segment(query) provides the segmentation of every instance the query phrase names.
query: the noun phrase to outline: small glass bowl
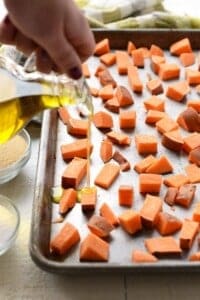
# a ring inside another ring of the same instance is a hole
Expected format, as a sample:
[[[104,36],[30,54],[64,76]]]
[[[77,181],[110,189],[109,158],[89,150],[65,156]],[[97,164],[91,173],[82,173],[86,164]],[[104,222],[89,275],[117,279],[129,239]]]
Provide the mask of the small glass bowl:
[[[17,134],[24,138],[24,139],[27,145],[26,149],[24,153],[17,161],[5,168],[1,169],[0,170],[0,184],[6,183],[16,177],[18,174],[28,161],[30,157],[31,153],[31,142],[29,133],[24,129]]]
[[[0,195],[0,255],[4,254],[8,249],[10,249],[13,244],[14,243],[17,236],[18,231],[20,222],[20,217],[18,209],[16,207],[10,199],[2,195]]]

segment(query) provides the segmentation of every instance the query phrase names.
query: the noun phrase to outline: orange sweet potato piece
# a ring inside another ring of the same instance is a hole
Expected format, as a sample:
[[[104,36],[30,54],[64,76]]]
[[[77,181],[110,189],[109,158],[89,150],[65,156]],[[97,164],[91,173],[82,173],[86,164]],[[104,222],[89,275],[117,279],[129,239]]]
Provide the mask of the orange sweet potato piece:
[[[139,189],[140,193],[150,193],[154,194],[155,193],[159,193],[161,188],[162,182],[162,176],[158,174],[143,174],[143,173],[139,175]]]
[[[130,86],[133,91],[137,93],[142,93],[143,89],[143,84],[139,76],[138,70],[137,67],[133,66],[128,66],[128,78]]]
[[[111,65],[115,64],[116,60],[116,56],[115,53],[106,53],[101,56],[100,57],[100,61],[106,65],[107,66],[113,66]]]
[[[189,156],[189,161],[195,164],[200,167],[200,146],[190,151]]]
[[[108,261],[109,255],[109,244],[100,238],[96,235],[92,233],[89,233],[85,239],[82,242],[80,246],[80,261],[104,261]]]
[[[145,107],[147,111],[150,110],[165,111],[165,103],[163,99],[162,101],[162,99],[155,95],[147,99],[143,102]]]
[[[120,105],[118,99],[116,97],[112,97],[114,98],[107,100],[105,104],[104,103],[104,107],[108,109],[110,111],[115,113],[119,113]]]
[[[171,118],[169,117],[165,117],[167,118],[163,118],[157,122],[156,123],[156,127],[159,132],[163,134],[170,131],[173,131],[179,128],[178,124]]]
[[[76,203],[77,193],[73,188],[69,188],[64,190],[63,191],[59,204],[59,213],[62,214],[66,214],[68,211],[69,210],[74,207]]]
[[[127,51],[130,56],[132,52],[132,51],[136,49],[136,48],[135,44],[131,41],[128,41],[127,47]]]
[[[98,111],[98,112],[94,114],[92,119],[95,126],[99,129],[111,129],[113,126],[113,120],[111,115],[106,112],[102,111]]]
[[[129,171],[131,167],[129,162],[119,151],[115,150],[115,151],[112,158],[117,162],[118,162],[120,166],[120,170],[123,172]]]
[[[145,240],[145,245],[147,249],[150,253],[155,255],[158,256],[167,256],[176,255],[180,256],[182,252],[182,251],[175,239],[171,236],[168,236],[164,237],[156,237],[150,238]]]
[[[165,185],[170,187],[174,187],[178,188],[182,186],[183,185],[188,183],[188,177],[186,175],[182,174],[177,174],[175,175],[171,175],[167,177],[165,177],[164,182]]]
[[[146,47],[141,47],[137,49],[141,49],[143,51],[143,55],[144,59],[146,58],[150,58],[151,56],[149,49]]]
[[[182,150],[184,143],[183,139],[180,134],[179,130],[172,130],[174,131],[170,131],[163,134],[161,142],[162,142],[162,145],[171,150],[176,152],[180,152]]]
[[[195,207],[193,211],[193,221],[200,222],[200,202],[198,202],[195,206]]]
[[[157,140],[155,136],[151,135],[141,134],[139,134],[135,136],[135,142],[137,150],[139,154],[153,154],[157,152]]]
[[[60,107],[58,110],[58,114],[60,118],[64,125],[67,125],[69,120],[71,117],[66,107]]]
[[[197,111],[199,114],[200,112],[200,100],[188,100],[187,102],[187,106],[190,107],[191,107]]]
[[[113,96],[114,91],[113,90],[113,86],[111,84],[107,84],[109,85],[106,85],[102,88],[99,90],[98,96],[104,101],[106,101],[112,98]]]
[[[184,207],[189,207],[194,197],[196,189],[196,186],[192,184],[185,184],[181,186],[180,187],[178,191],[175,199],[175,203],[180,205]]]
[[[114,226],[117,226],[119,224],[119,220],[118,218],[107,203],[104,202],[101,206],[100,209],[100,215],[106,218],[108,222]]]
[[[85,62],[86,63],[82,63],[82,72],[84,77],[86,78],[90,78],[91,75],[90,72],[89,68],[87,63]]]
[[[149,253],[139,250],[134,250],[132,254],[131,261],[135,263],[153,263],[158,261],[158,259],[153,255]]]
[[[153,56],[153,55],[160,56],[164,56],[164,51],[158,46],[154,44],[152,44],[149,51],[150,51],[150,55]]]
[[[168,80],[175,79],[179,78],[180,72],[180,68],[177,64],[173,63],[163,63],[159,65],[159,70],[158,74],[160,79],[164,81]]]
[[[122,86],[118,86],[116,90],[116,91],[115,95],[118,100],[120,107],[125,107],[133,104],[134,103],[132,95],[130,93],[126,87]]]
[[[198,232],[199,228],[199,223],[194,221],[188,220],[184,220],[180,234],[179,238],[180,242],[180,246],[182,249],[186,249],[186,250],[191,248],[195,238]]]
[[[131,142],[131,140],[129,136],[123,133],[118,132],[114,131],[111,131],[107,133],[107,137],[114,143],[118,145],[127,146],[129,146]]]
[[[156,79],[150,79],[146,84],[147,89],[149,90],[152,95],[157,95],[163,93],[164,90],[163,87],[161,80],[158,78],[154,78]]]
[[[111,185],[116,179],[119,175],[120,171],[120,167],[117,165],[113,163],[106,163],[102,168],[95,179],[95,184],[105,189],[108,189]]]
[[[97,191],[95,187],[91,188],[92,187],[87,188],[87,187],[83,189],[82,188],[80,195],[80,199],[82,210],[85,211],[85,212],[94,210],[96,205],[97,197]]]
[[[168,187],[167,191],[164,198],[165,203],[169,204],[167,205],[173,206],[175,203],[175,199],[178,192],[178,188],[176,187]]]
[[[165,155],[163,155],[159,157],[161,158],[156,159],[146,170],[146,173],[161,174],[171,173],[173,171],[173,167],[169,160],[168,159]]]
[[[99,93],[99,90],[97,88],[91,87],[90,88],[90,92],[93,97],[98,97]]]
[[[93,146],[89,143],[88,139],[80,139],[73,142],[66,144],[61,145],[61,152],[63,160],[69,160],[75,158],[73,157],[87,158],[88,153],[88,149],[90,154],[92,152]]]
[[[109,39],[105,38],[107,39],[104,39],[97,43],[95,47],[94,54],[95,55],[100,56],[106,53],[110,52],[110,48]]]
[[[99,80],[102,86],[109,85],[110,83],[113,87],[114,88],[115,88],[117,84],[116,85],[116,81],[113,78],[109,71],[106,69],[98,73]]]
[[[168,85],[166,93],[166,96],[171,99],[175,101],[179,102],[183,101],[189,92],[190,90],[188,83],[185,81],[180,81],[170,85]]]
[[[190,53],[192,52],[191,43],[190,45],[190,40],[188,38],[184,38],[174,43],[170,46],[170,53],[174,55],[180,56],[180,54],[185,53]]]
[[[189,261],[200,261],[200,251],[199,251],[197,252],[196,252],[190,255],[189,257]]]
[[[104,140],[101,142],[100,149],[100,156],[103,162],[105,163],[107,162],[112,158],[113,154],[113,146],[112,142],[111,142],[108,140]]]
[[[162,211],[162,200],[160,197],[154,196],[147,194],[144,202],[142,207],[140,211],[140,215],[142,220],[142,224],[146,227],[149,228],[153,228],[155,225],[157,221],[158,216],[160,211]]]
[[[99,237],[103,238],[108,237],[110,233],[114,228],[107,220],[107,219],[101,216],[94,215],[89,219],[89,223],[88,221],[87,225],[91,232]]]
[[[94,74],[96,77],[99,77],[99,74],[103,71],[107,69],[105,65],[101,64],[97,67],[97,68]]]
[[[136,112],[133,110],[127,110],[129,111],[125,110],[127,111],[120,111],[119,118],[119,124],[121,129],[128,129],[135,128],[136,122]]]
[[[183,139],[184,143],[183,146],[183,150],[187,152],[188,153],[192,150],[200,146],[200,133],[195,133],[197,132],[190,134]]]
[[[196,85],[200,84],[200,71],[189,69],[187,69],[186,72],[186,79],[189,85]]]
[[[150,155],[146,157],[142,160],[135,164],[134,169],[137,171],[135,172],[141,173],[145,173],[148,167],[150,167],[157,159],[152,155]]]
[[[134,199],[134,190],[132,186],[128,185],[120,185],[118,191],[118,201],[120,206],[127,206],[131,207],[133,203]]]
[[[128,56],[127,52],[123,51],[116,51],[116,61],[118,73],[121,75],[127,74],[127,71],[128,67],[131,63],[129,58],[129,54]]]
[[[144,54],[142,49],[141,48],[137,48],[139,49],[132,50],[131,55],[133,59],[133,62],[134,66],[138,67],[142,67],[143,69],[144,65]]]
[[[191,107],[189,107],[181,113],[178,117],[177,121],[180,126],[184,129],[190,132],[200,132],[200,115],[197,113],[198,112]]]
[[[191,53],[181,53],[180,56],[180,61],[183,66],[186,67],[193,65],[195,62],[195,55],[192,51]]]
[[[61,256],[67,254],[67,253],[69,250],[70,249],[80,241],[80,236],[78,231],[75,226],[70,223],[67,222],[52,240],[51,239],[50,246],[51,250],[54,254],[61,255]]]
[[[66,189],[70,187],[77,188],[79,184],[82,180],[86,174],[87,170],[87,160],[82,158],[75,157],[68,165],[62,175],[62,187]]]
[[[182,226],[182,222],[176,217],[172,215],[165,212],[160,212],[158,215],[157,221],[156,224],[156,228],[158,231],[162,236],[171,235],[180,230]]]
[[[157,122],[163,118],[167,117],[167,114],[166,113],[155,110],[148,110],[145,121],[147,124],[151,124],[153,125]]]
[[[136,233],[142,229],[141,217],[140,216],[139,212],[137,212],[131,209],[127,209],[129,210],[126,210],[122,213],[119,216],[120,225],[122,226],[125,231],[132,235]]]
[[[186,166],[185,169],[187,175],[190,183],[200,183],[200,168],[198,167],[194,164],[190,164]]]
[[[88,120],[79,119],[71,118],[70,118],[67,125],[67,130],[69,134],[76,136],[87,136],[88,130],[88,124],[89,124]]]
[[[158,74],[159,73],[160,65],[166,62],[165,57],[161,56],[160,56],[155,55],[151,56],[151,68],[155,74]]]

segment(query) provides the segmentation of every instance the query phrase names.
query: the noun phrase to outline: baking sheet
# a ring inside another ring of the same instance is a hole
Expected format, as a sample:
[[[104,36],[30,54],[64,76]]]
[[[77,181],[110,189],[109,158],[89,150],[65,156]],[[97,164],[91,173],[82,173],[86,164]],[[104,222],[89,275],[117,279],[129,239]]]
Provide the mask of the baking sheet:
[[[79,262],[79,245],[72,249],[64,259],[60,260],[51,257],[49,250],[49,242],[52,236],[56,234],[64,224],[52,224],[59,216],[58,205],[52,203],[50,193],[52,186],[60,185],[62,173],[67,164],[62,160],[60,150],[61,144],[70,142],[76,139],[66,133],[66,128],[58,118],[57,111],[45,111],[43,122],[35,192],[30,244],[30,252],[33,259],[40,267],[48,271],[63,273],[85,272],[116,271],[124,272],[133,271],[164,271],[173,269],[173,271],[190,270],[200,270],[200,264],[199,262],[192,263],[187,260],[190,254],[198,250],[197,238],[190,252],[183,252],[182,259],[160,259],[157,263],[143,264],[138,264],[131,262],[131,254],[134,249],[145,250],[144,241],[145,238],[159,235],[156,230],[150,231],[144,230],[136,235],[131,236],[124,231],[120,226],[111,232],[109,261],[105,263],[89,262]],[[118,178],[113,184],[109,190],[105,190],[98,187],[98,198],[95,213],[98,214],[99,208],[103,202],[106,202],[112,207],[116,214],[119,214],[128,208],[119,206],[118,201],[118,188],[120,184],[128,184],[134,187],[135,194],[133,208],[135,210],[140,210],[144,201],[144,197],[138,192],[138,174],[133,170],[133,166],[142,158],[136,151],[134,140],[134,135],[140,133],[152,134],[156,136],[158,140],[158,157],[162,154],[166,154],[175,168],[174,174],[184,172],[183,167],[188,163],[186,155],[173,153],[162,146],[160,140],[160,135],[154,128],[144,123],[146,113],[143,104],[143,100],[148,98],[152,95],[145,88],[142,95],[133,94],[135,104],[127,109],[134,109],[137,113],[136,129],[125,132],[132,138],[131,147],[122,148],[114,147],[122,152],[131,164],[131,170],[128,172],[122,172]],[[92,142],[94,146],[91,158],[91,183],[103,165],[102,161],[99,157],[99,150],[100,142],[104,136],[101,132],[92,125]],[[78,228],[82,240],[89,232],[87,226],[88,216],[84,214],[81,209],[81,205],[77,203],[75,207],[67,214],[64,222],[68,221],[72,223]],[[190,218],[199,194],[200,189],[198,185],[195,198],[189,209],[175,206],[175,211],[170,207],[164,203],[163,210],[180,218],[181,219]],[[108,35],[114,48],[116,37],[118,37],[117,42],[121,40],[121,44],[126,45],[128,40],[131,40],[130,32],[116,32],[112,34],[108,31],[104,33],[100,32],[95,33],[98,40]],[[168,99],[163,94],[159,96],[167,100],[165,102],[166,111],[174,120],[178,115],[185,107],[182,103],[178,103]],[[118,84],[126,86],[131,92],[128,82],[127,76],[119,76],[115,66],[109,68],[114,78]],[[162,46],[163,33],[169,45],[174,39],[174,32],[169,31],[165,31],[159,34],[161,39],[151,40],[156,44]],[[147,82],[147,73],[153,74],[150,68],[148,58],[145,62],[145,69],[140,69],[140,75],[144,83]],[[95,57],[91,57],[88,62],[91,73],[92,75],[99,64],[99,59]],[[141,45],[141,36],[137,41],[136,36],[133,31],[132,40],[139,46],[149,46],[145,38],[145,32],[142,32],[143,42]],[[94,104],[95,112],[103,108],[101,98],[93,98]],[[92,87],[100,87],[98,79],[93,75],[92,78],[88,79],[88,84]],[[118,114],[110,113],[114,120],[114,129],[119,131]],[[192,99],[196,99],[197,95],[193,88],[188,98]],[[70,111],[74,117],[79,115],[74,107],[69,107]],[[165,185],[163,183],[160,195],[162,198],[166,191]],[[169,61],[171,62],[178,61],[178,58],[170,56]],[[187,34],[191,39],[192,43],[195,48],[196,39]],[[184,79],[184,73],[182,68],[180,79]],[[189,134],[182,130],[183,137]],[[164,83],[164,86],[172,83],[173,81]],[[150,32],[146,32],[146,37],[149,37]],[[173,236],[178,239],[179,233]],[[85,180],[81,183],[84,187]],[[166,50],[166,56],[170,55]]]

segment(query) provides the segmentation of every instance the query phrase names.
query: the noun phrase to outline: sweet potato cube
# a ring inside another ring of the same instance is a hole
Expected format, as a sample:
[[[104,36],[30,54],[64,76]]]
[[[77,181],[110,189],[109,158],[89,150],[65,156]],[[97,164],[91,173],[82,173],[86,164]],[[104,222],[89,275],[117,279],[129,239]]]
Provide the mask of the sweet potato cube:
[[[175,101],[179,102],[183,101],[189,92],[190,90],[189,86],[187,82],[188,81],[180,81],[170,85],[168,85],[166,93],[166,96],[171,99]]]
[[[61,255],[61,256],[67,254],[67,253],[69,250],[70,249],[80,241],[80,236],[78,231],[75,226],[70,223],[67,222],[52,240],[51,239],[50,246],[51,250],[54,254]]]
[[[193,65],[195,62],[195,55],[192,51],[191,53],[181,53],[180,56],[180,61],[183,66],[186,67]]]
[[[147,194],[144,202],[142,207],[140,211],[140,215],[142,220],[142,224],[146,227],[149,228],[153,228],[155,225],[156,224],[159,212],[162,211],[162,200],[160,197],[154,196]]]
[[[108,261],[109,255],[109,244],[100,238],[96,235],[92,233],[89,233],[85,239],[82,242],[80,246],[80,260],[83,261]]]
[[[168,80],[175,79],[179,78],[180,72],[180,68],[177,64],[173,63],[164,63],[159,65],[159,78],[164,81]]]
[[[170,47],[170,52],[171,54],[179,56],[180,54],[185,53],[190,53],[192,52],[191,43],[190,45],[190,40],[188,38],[184,38],[178,41],[173,43]]]
[[[75,158],[73,157],[87,158],[88,154],[88,150],[91,154],[93,147],[89,141],[88,139],[80,139],[73,142],[66,144],[61,145],[61,152],[63,160],[69,160]]]
[[[60,214],[64,214],[68,212],[68,210],[69,210],[74,207],[76,203],[77,193],[73,188],[68,188],[70,189],[64,189],[59,204],[59,212]]]
[[[95,180],[95,184],[105,189],[108,189],[111,185],[116,179],[119,175],[120,171],[120,167],[117,165],[113,163],[106,163],[100,171]]]
[[[76,136],[87,136],[89,123],[88,124],[88,120],[84,120],[72,118],[70,118],[67,125],[67,129],[69,134]]]
[[[192,184],[183,184],[179,189],[175,199],[175,203],[185,207],[189,207],[194,197],[196,189],[196,186]]]
[[[160,120],[167,117],[167,114],[164,112],[159,111],[155,110],[148,110],[145,121],[147,124],[151,124],[153,125]]]
[[[175,199],[178,192],[178,188],[176,187],[168,187],[167,191],[164,198],[165,203],[169,204],[167,205],[173,206],[175,203]]]
[[[138,48],[139,49],[132,50],[131,55],[133,59],[133,62],[134,66],[138,67],[142,67],[143,69],[144,65],[144,53],[142,49]]]
[[[165,111],[165,104],[164,100],[161,99],[157,96],[153,96],[143,102],[145,107],[147,111],[150,110]]]
[[[189,249],[191,248],[194,241],[196,235],[197,235],[199,228],[199,223],[194,221],[189,220],[185,220],[183,223],[179,238],[180,240],[180,247],[183,249]]]
[[[190,151],[189,156],[189,161],[196,164],[199,168],[200,166],[200,146]]]
[[[161,235],[163,236],[167,235],[171,235],[180,230],[182,226],[182,222],[176,217],[172,215],[165,212],[160,212],[158,215],[157,221],[156,224],[156,228]]]
[[[162,176],[158,174],[140,174],[139,177],[139,189],[140,193],[159,193],[161,188],[162,182]]]
[[[101,216],[93,215],[89,220],[89,222],[87,224],[88,227],[92,233],[102,238],[108,237],[110,233],[114,228],[107,220],[107,219]]]
[[[143,134],[145,135],[140,134],[135,136],[135,142],[137,150],[139,154],[153,154],[157,152],[157,141],[155,136],[149,135]]]
[[[119,189],[118,190],[118,195],[119,205],[123,206],[127,206],[131,207],[133,203],[134,199],[134,191],[132,186],[128,185],[120,185]]]
[[[188,153],[194,149],[200,146],[200,133],[195,133],[197,132],[193,133],[187,136],[183,139],[184,143],[183,146],[183,150],[184,150]]]
[[[194,164],[190,164],[186,166],[185,169],[187,175],[190,183],[200,183],[200,168],[198,167]]]
[[[101,206],[100,209],[100,215],[107,219],[108,222],[114,226],[117,226],[119,224],[119,220],[118,218],[108,204],[104,202]]]
[[[171,236],[167,236],[165,237],[158,237],[150,238],[145,240],[145,245],[147,249],[150,253],[155,255],[158,256],[167,256],[176,255],[180,256],[182,251],[175,239]]]
[[[132,254],[131,261],[135,263],[153,263],[158,261],[158,259],[153,255],[149,253],[139,250],[134,250]]]
[[[134,169],[137,171],[135,172],[141,173],[145,173],[148,167],[150,167],[157,159],[152,155],[150,155],[146,157],[142,160],[135,164]]]
[[[125,211],[119,216],[120,225],[124,228],[123,229],[126,231],[130,234],[132,234],[132,235],[141,230],[142,228],[141,218],[139,212],[134,211],[130,209]]]
[[[119,118],[120,128],[122,129],[135,128],[136,122],[136,112],[133,110],[129,110],[127,111],[120,111]]]
[[[92,120],[95,126],[99,129],[111,129],[113,126],[113,120],[112,116],[108,113],[103,111],[100,111],[96,112],[93,116]]]
[[[94,54],[95,55],[100,56],[106,53],[110,52],[110,48],[109,39],[105,38],[107,39],[104,39],[98,42],[95,47]]]
[[[172,119],[168,117],[162,119],[157,122],[156,123],[156,127],[159,132],[163,134],[164,133],[175,130],[179,128],[178,124]]]
[[[97,198],[97,191],[95,187],[91,188],[92,187],[87,187],[82,189],[79,195],[80,197],[81,206],[83,211],[91,211],[95,209]]]
[[[166,132],[163,134],[161,142],[162,142],[162,145],[171,150],[176,152],[180,152],[182,150],[184,143],[183,139],[180,134],[179,130],[175,130],[167,132]]]
[[[87,170],[87,160],[82,158],[79,158],[75,157],[68,165],[65,170],[62,176],[62,187],[66,189],[70,187],[77,188],[80,183],[86,174]]]
[[[132,105],[134,103],[132,95],[130,93],[126,87],[122,86],[118,86],[116,90],[115,96],[117,97],[120,107],[124,107]]]
[[[188,183],[188,177],[186,175],[182,174],[178,174],[174,175],[171,175],[167,177],[165,177],[164,182],[165,185],[170,187],[174,187],[178,188],[187,183]]]

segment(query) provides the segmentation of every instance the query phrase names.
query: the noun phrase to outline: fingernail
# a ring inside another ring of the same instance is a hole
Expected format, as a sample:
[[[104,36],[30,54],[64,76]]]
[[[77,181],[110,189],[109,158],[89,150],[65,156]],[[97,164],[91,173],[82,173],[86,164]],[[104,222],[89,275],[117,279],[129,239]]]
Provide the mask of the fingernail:
[[[70,68],[69,74],[72,78],[76,80],[80,78],[81,78],[82,74],[82,71],[79,69],[81,68],[75,67],[71,69]]]

